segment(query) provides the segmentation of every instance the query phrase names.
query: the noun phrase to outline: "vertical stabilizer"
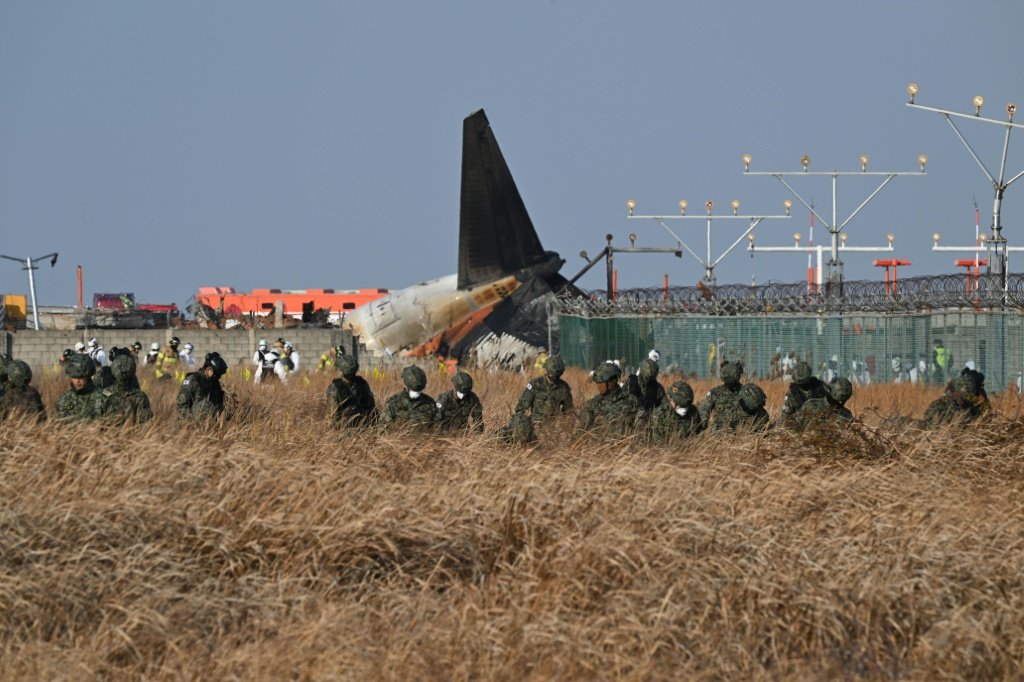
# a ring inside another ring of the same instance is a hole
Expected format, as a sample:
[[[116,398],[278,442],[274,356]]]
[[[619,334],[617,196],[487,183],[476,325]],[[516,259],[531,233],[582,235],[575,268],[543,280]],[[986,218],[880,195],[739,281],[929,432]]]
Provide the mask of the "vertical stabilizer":
[[[457,288],[464,289],[543,262],[545,253],[483,110],[479,110],[464,120],[460,217],[458,278]]]

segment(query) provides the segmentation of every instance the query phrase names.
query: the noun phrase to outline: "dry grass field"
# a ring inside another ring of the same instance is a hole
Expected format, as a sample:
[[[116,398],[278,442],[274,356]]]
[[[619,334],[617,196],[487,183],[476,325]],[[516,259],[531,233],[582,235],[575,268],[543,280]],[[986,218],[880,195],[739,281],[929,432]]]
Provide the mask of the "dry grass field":
[[[396,679],[1020,679],[1024,672],[1024,427],[1015,396],[997,398],[998,417],[969,430],[889,433],[876,429],[882,415],[919,415],[939,391],[879,385],[858,392],[849,405],[865,424],[801,434],[703,435],[682,449],[643,446],[632,440],[576,440],[568,423],[544,431],[536,448],[505,448],[488,435],[449,438],[330,430],[323,421],[325,377],[313,377],[307,385],[257,388],[230,382],[233,418],[218,428],[181,427],[172,418],[175,387],[149,386],[158,419],[142,429],[5,423],[0,439],[0,679]],[[505,423],[525,379],[520,374],[477,375],[490,429]],[[45,376],[39,383],[49,406],[63,388],[64,380]],[[398,388],[398,378],[390,375],[371,382],[380,399]],[[582,373],[569,373],[578,401],[592,393]],[[781,404],[783,385],[764,384],[773,415]],[[431,374],[429,393],[447,389],[447,380]]]

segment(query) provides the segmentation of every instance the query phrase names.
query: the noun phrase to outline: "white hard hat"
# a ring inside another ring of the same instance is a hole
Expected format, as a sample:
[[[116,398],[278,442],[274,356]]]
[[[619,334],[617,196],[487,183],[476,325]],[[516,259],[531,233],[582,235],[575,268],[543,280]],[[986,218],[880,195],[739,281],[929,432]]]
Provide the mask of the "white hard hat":
[[[160,349],[160,344],[157,342],[152,342],[149,348],[153,351],[159,351]]]
[[[648,357],[651,361],[656,362],[660,361],[660,357],[661,357],[660,353],[657,349],[653,349],[648,352]]]
[[[287,349],[292,349],[293,347],[292,343],[290,341],[286,341],[284,344],[284,348]]]
[[[188,351],[192,351],[194,348],[193,344],[189,343],[184,344],[184,349]]]
[[[94,337],[89,339],[88,344],[89,347],[95,347],[99,344],[97,338]]]
[[[86,348],[85,344],[82,342],[77,342],[74,347],[76,351],[80,352]]]
[[[260,348],[267,347],[268,343],[266,339],[260,339],[258,344]]]

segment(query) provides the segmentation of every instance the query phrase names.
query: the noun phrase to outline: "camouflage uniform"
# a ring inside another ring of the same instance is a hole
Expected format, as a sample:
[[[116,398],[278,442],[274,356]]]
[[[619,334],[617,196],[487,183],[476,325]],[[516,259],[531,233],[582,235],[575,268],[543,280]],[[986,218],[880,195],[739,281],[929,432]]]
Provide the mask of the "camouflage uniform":
[[[7,385],[7,368],[9,363],[11,362],[11,358],[5,353],[0,353],[0,397],[2,397]]]
[[[65,361],[65,372],[71,378],[86,379],[87,383],[81,390],[73,387],[58,398],[55,411],[58,418],[70,420],[90,420],[96,418],[95,403],[97,390],[92,380],[96,367],[94,361],[85,354],[76,354]]]
[[[202,368],[198,371],[187,374],[179,390],[176,409],[179,419],[196,421],[219,417],[224,411],[225,394],[219,380],[227,370],[226,362],[217,353],[209,353]]]
[[[770,420],[769,413],[765,410],[766,396],[759,386],[751,383],[743,385],[739,393],[740,397],[739,403],[742,414],[736,424],[735,429],[747,429],[755,431],[762,431],[768,428]]]
[[[698,406],[698,411],[705,428],[709,426],[714,431],[726,429],[733,430],[745,419],[749,416],[740,405],[740,393],[741,385],[740,381],[743,371],[742,365],[736,361],[730,361],[723,364],[720,370],[720,375],[723,381],[721,385],[712,388]]]
[[[524,413],[514,413],[506,426],[499,429],[497,434],[500,439],[507,443],[526,445],[536,442],[537,438],[531,417]]]
[[[482,404],[477,395],[472,391],[473,381],[469,374],[459,371],[452,378],[453,390],[442,393],[437,400],[434,422],[442,431],[463,430],[470,428],[477,432],[482,433],[484,429]]]
[[[113,361],[110,368],[114,379],[114,385],[98,391],[96,406],[97,415],[115,423],[145,423],[152,418],[153,414],[148,397],[141,389],[136,387],[136,363],[130,355],[118,355]]]
[[[650,431],[650,440],[655,443],[671,443],[700,433],[704,428],[698,411],[692,402],[694,398],[692,388],[684,381],[678,381],[671,386],[668,392],[666,401],[662,404],[655,408],[651,416]]]
[[[646,414],[650,415],[656,408],[667,403],[666,392],[664,388],[657,380],[659,369],[658,363],[646,357],[640,364],[637,374],[631,374],[627,380],[626,388],[638,401]]]
[[[529,412],[535,420],[542,420],[551,417],[569,414],[573,411],[573,398],[568,384],[560,378],[565,368],[564,363],[558,355],[549,357],[544,367],[545,374],[530,381],[521,395],[515,409],[516,414]]]
[[[975,421],[988,413],[986,403],[978,396],[974,394],[970,379],[961,376],[950,382],[943,396],[932,402],[926,410],[922,423],[922,427],[929,428],[951,423],[963,423]]]
[[[601,393],[587,402],[580,414],[576,429],[577,433],[600,429],[612,434],[623,435],[637,428],[643,418],[643,411],[637,399],[618,385],[618,379],[621,373],[618,367],[612,363],[603,363],[594,370],[592,379],[601,389]]]
[[[376,405],[375,396],[364,378],[355,375],[359,368],[357,360],[350,355],[340,355],[337,359],[337,365],[342,374],[341,378],[333,380],[327,390],[328,414],[333,423],[345,426],[359,426],[371,421]]]
[[[844,405],[851,396],[852,398],[853,390],[852,382],[848,379],[841,377],[830,383],[828,387],[833,400],[832,405],[832,411],[834,415],[840,419],[851,423],[854,419],[852,412]]]
[[[28,364],[20,360],[14,360],[6,368],[8,380],[7,385],[0,399],[0,412],[5,419],[13,414],[34,415],[41,421],[45,419],[45,408],[38,390],[29,385],[32,377],[31,369]]]
[[[427,384],[426,375],[420,367],[410,366],[403,370],[403,382],[407,390],[394,394],[387,399],[379,417],[379,423],[386,428],[393,426],[404,426],[423,427],[428,426],[432,423],[436,409],[435,401],[428,395],[421,392]]]
[[[809,365],[801,359],[793,372],[793,381],[788,389],[782,402],[782,421],[789,425],[805,425],[811,420],[818,419],[833,412],[833,397],[824,382],[814,376]]]

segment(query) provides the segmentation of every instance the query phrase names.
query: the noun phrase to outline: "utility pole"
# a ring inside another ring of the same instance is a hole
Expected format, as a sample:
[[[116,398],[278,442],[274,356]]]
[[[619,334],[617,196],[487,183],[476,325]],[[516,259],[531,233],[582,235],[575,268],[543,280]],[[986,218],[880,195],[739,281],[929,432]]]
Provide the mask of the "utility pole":
[[[33,273],[38,267],[34,262],[49,258],[51,267],[55,266],[59,254],[56,252],[35,258],[19,258],[6,255],[0,254],[0,258],[11,260],[23,264],[23,269],[28,271],[29,277],[30,297],[32,304],[34,329],[39,330],[40,328]]]

